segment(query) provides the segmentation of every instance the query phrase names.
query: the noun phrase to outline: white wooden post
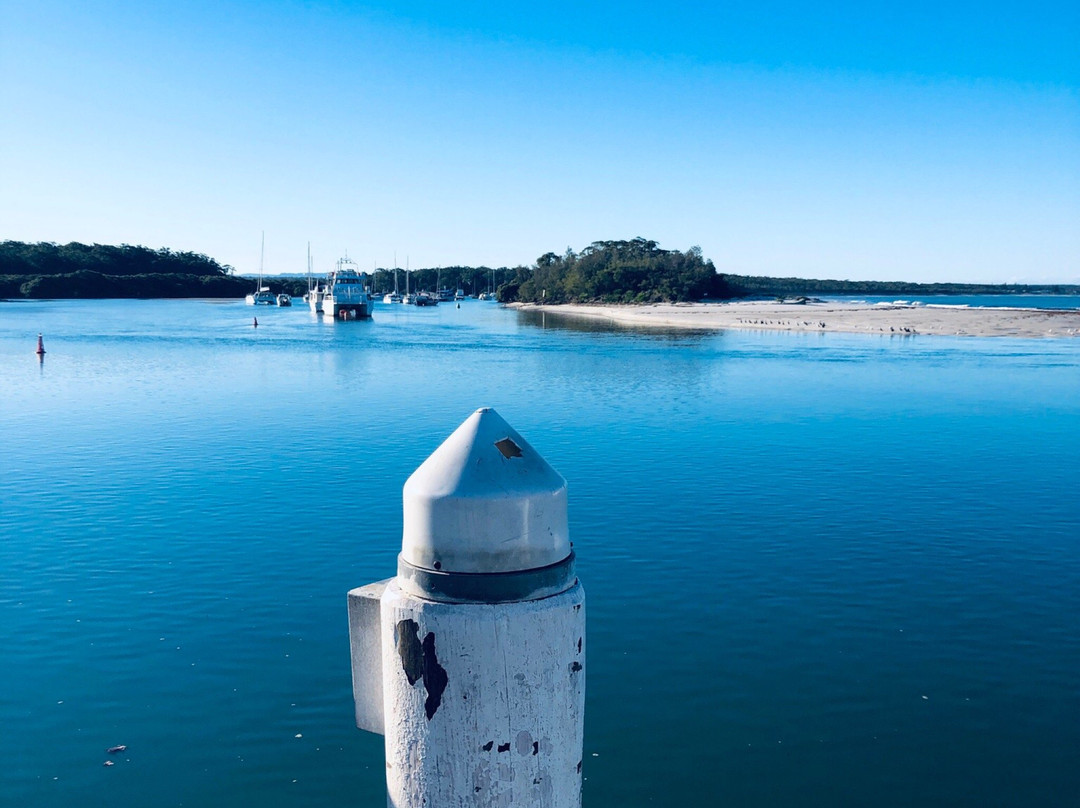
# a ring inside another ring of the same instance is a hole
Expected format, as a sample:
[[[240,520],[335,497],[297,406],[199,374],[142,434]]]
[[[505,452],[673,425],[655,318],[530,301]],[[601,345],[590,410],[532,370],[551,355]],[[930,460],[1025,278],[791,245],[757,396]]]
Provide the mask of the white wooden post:
[[[350,591],[349,607],[354,693],[358,727],[385,734],[388,804],[394,808],[438,808],[456,806],[575,808],[580,805],[585,679],[585,614],[583,589],[577,579],[567,526],[566,483],[493,409],[483,408],[471,415],[409,478],[403,491],[404,529],[397,577]]]

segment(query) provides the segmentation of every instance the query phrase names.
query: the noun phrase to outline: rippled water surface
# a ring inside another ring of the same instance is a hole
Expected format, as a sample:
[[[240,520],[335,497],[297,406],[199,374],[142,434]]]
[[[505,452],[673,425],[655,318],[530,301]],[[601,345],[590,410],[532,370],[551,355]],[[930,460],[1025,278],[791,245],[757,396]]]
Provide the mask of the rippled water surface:
[[[0,630],[4,645],[0,697],[0,804],[40,806],[383,805],[382,739],[353,728],[345,592],[392,574],[401,531],[401,487],[409,473],[477,406],[494,406],[570,481],[570,528],[589,601],[585,805],[907,806],[1074,805],[1080,800],[1080,465],[1080,341],[871,337],[839,334],[638,332],[522,314],[473,300],[428,310],[381,306],[373,322],[318,322],[304,308],[267,309],[210,301],[50,301],[0,304]],[[39,331],[49,352],[41,365],[33,353]],[[106,768],[106,747],[128,745]]]

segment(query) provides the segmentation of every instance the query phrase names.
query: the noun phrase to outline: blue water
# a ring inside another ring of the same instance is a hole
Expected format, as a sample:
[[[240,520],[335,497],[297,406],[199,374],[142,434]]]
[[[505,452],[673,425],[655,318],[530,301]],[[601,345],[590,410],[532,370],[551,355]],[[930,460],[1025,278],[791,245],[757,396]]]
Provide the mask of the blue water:
[[[885,296],[854,295],[850,296],[828,296],[824,299],[843,302],[867,302],[872,304],[900,302],[927,305],[976,307],[987,308],[999,307],[1053,309],[1080,309],[1080,295],[1018,295],[965,295]]]
[[[304,308],[258,310],[230,301],[49,301],[0,304],[0,728],[0,804],[39,806],[366,806],[383,804],[382,739],[353,728],[345,591],[392,574],[401,531],[401,486],[408,475],[476,406],[495,406],[569,481],[571,531],[590,605],[585,774],[585,805],[904,806],[1076,805],[1080,800],[1080,502],[1080,340],[885,338],[843,334],[642,332],[516,313],[477,300],[428,310],[381,306],[373,322],[318,322]],[[110,769],[102,765],[114,743],[129,746]],[[41,365],[33,354],[39,331],[49,352]]]

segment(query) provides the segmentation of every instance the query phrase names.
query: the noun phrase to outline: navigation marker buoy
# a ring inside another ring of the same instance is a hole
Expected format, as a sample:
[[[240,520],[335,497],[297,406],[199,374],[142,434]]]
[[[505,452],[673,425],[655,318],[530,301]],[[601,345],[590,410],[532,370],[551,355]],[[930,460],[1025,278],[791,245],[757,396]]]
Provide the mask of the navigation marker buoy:
[[[43,336],[39,332],[36,353],[37,355],[41,356],[45,355],[46,352],[43,345]]]
[[[258,324],[257,317],[254,318],[254,322],[253,327],[257,328],[258,326]]]

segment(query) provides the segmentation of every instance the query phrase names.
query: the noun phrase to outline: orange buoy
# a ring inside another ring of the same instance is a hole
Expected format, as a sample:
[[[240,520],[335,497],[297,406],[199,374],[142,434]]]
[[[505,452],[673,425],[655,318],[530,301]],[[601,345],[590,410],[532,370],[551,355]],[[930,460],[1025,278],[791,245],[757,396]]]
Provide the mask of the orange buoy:
[[[43,337],[41,333],[39,333],[38,338],[36,354],[40,356],[44,356],[46,352],[43,345]]]

